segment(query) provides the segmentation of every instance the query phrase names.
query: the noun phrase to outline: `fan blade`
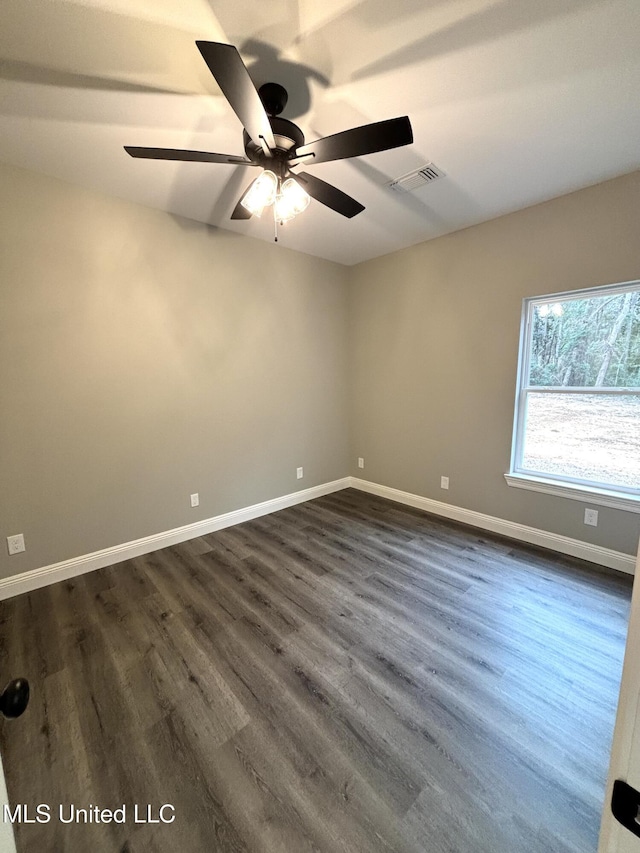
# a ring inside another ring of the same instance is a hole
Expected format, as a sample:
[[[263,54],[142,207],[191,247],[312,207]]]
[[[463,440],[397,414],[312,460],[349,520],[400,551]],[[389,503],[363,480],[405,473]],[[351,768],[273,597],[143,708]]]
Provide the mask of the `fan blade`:
[[[248,194],[249,190],[253,187],[255,180],[253,180],[243,192],[235,208],[234,209],[230,218],[233,220],[247,220],[251,218],[252,214],[248,209],[243,206],[242,202]]]
[[[293,150],[290,155],[290,161],[292,165],[303,162],[307,165],[328,161],[356,157],[410,144],[414,140],[410,120],[405,116],[362,126],[319,139]]]
[[[267,148],[267,154],[276,147],[269,119],[255,87],[237,49],[233,45],[203,41],[196,41],[197,46],[217,83],[252,140],[257,144]]]
[[[308,194],[316,200],[335,211],[348,218],[354,217],[365,209],[363,205],[331,184],[325,182],[305,172],[291,175]]]
[[[247,220],[252,217],[252,213],[248,210],[242,205],[242,201],[246,194],[245,192],[238,202],[230,218],[233,220]]]
[[[238,156],[188,150],[127,146],[123,147],[131,157],[138,158],[167,160],[190,161],[233,164],[238,165],[254,166],[259,165],[247,159]]]

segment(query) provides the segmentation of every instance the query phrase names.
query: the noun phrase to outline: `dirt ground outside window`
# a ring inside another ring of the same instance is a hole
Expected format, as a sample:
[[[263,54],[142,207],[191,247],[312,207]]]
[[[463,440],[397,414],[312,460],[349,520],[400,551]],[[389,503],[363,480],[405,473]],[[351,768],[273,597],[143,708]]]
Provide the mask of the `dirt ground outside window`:
[[[626,396],[608,396],[591,394],[531,393],[529,397],[523,458],[523,468],[540,473],[564,474],[569,477],[640,489],[640,395]]]

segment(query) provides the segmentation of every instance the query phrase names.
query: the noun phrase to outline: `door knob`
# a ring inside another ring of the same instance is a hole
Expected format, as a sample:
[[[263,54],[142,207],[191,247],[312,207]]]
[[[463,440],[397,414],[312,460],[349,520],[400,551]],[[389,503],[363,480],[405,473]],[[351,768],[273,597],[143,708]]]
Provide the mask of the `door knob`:
[[[627,783],[621,780],[615,780],[613,790],[611,805],[612,812],[614,816],[623,826],[640,838],[640,793]]]
[[[18,717],[25,711],[28,704],[30,691],[28,681],[23,678],[17,678],[8,683],[0,696],[0,711],[5,717],[12,718]]]

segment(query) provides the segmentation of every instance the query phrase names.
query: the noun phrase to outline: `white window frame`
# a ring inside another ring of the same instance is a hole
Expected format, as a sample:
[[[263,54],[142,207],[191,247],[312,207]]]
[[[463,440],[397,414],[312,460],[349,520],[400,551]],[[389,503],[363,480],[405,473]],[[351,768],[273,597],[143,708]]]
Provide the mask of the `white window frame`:
[[[593,503],[633,512],[640,513],[640,489],[636,489],[583,480],[559,474],[534,472],[524,468],[521,462],[523,454],[527,399],[529,393],[597,394],[621,396],[640,393],[640,388],[622,388],[564,387],[530,386],[524,382],[529,377],[533,312],[538,305],[583,299],[638,290],[640,281],[631,281],[624,283],[524,298],[522,311],[514,422],[510,470],[505,476],[507,483],[511,486]]]

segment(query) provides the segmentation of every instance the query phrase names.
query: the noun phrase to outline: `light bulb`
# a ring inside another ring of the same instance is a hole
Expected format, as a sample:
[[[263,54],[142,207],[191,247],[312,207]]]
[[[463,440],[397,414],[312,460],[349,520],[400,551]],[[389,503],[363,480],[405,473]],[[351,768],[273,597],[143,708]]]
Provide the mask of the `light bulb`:
[[[274,206],[274,216],[276,221],[282,224],[294,218],[296,213],[289,201],[284,195],[277,195]]]
[[[259,217],[265,207],[273,203],[275,199],[278,183],[276,175],[269,170],[265,170],[253,183],[241,201],[242,206],[246,208],[251,214]]]

